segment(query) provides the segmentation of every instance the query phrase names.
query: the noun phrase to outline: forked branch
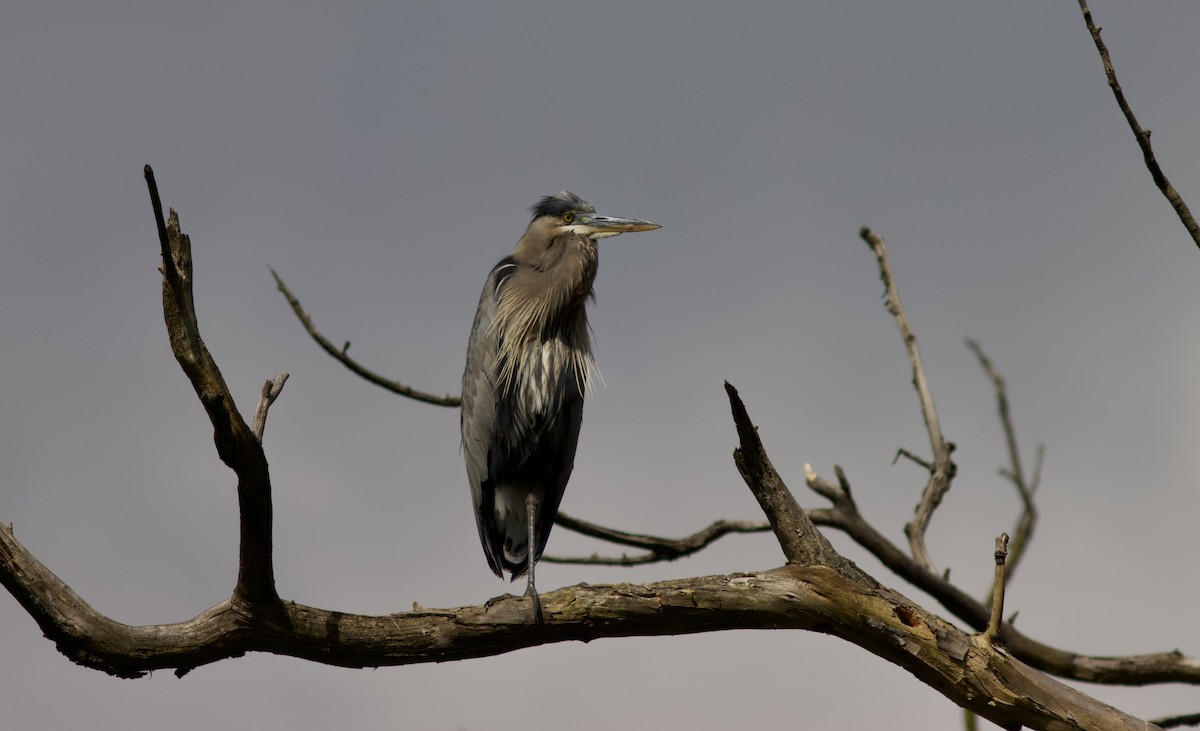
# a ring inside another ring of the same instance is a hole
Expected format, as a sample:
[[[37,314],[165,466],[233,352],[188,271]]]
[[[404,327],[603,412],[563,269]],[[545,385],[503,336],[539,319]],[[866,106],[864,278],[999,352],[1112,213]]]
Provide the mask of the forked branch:
[[[1025,553],[1036,526],[1038,514],[1034,497],[1040,483],[1041,469],[1044,453],[1042,445],[1037,446],[1032,474],[1028,479],[1023,468],[1010,409],[1005,381],[978,342],[968,338],[967,345],[977,357],[985,373],[993,383],[997,401],[997,409],[1004,433],[1009,459],[1009,467],[1000,470],[1000,474],[1012,483],[1021,502],[1021,512],[1013,532],[1007,560],[1007,574],[1010,580]]]

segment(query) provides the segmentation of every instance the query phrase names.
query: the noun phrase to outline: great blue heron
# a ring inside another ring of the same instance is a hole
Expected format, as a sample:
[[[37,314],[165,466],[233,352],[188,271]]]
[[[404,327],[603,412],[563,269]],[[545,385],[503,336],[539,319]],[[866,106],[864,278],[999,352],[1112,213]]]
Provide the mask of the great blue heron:
[[[532,220],[512,254],[500,260],[492,269],[483,288],[468,345],[462,388],[461,422],[462,444],[480,538],[490,567],[498,577],[509,570],[512,580],[528,574],[526,594],[532,601],[536,623],[542,622],[541,603],[534,584],[534,566],[542,554],[572,470],[581,423],[583,399],[594,367],[585,308],[597,270],[597,240],[628,232],[654,230],[661,226],[648,221],[598,215],[594,207],[573,193],[565,191],[541,199],[532,209]]]

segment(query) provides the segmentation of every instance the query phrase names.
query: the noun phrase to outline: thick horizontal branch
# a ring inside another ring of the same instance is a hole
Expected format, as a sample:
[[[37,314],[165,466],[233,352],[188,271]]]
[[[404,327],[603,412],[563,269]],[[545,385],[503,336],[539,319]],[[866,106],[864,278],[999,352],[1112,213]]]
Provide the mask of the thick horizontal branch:
[[[342,348],[335,347],[315,326],[310,315],[304,310],[299,301],[276,272],[271,270],[279,291],[284,295],[296,316],[314,341],[331,356],[347,368],[367,381],[399,395],[430,404],[449,407],[458,407],[461,402],[460,396],[436,395],[418,390],[394,380],[388,379],[366,368],[348,355],[349,342],[345,343]]]
[[[135,677],[152,670],[174,668],[179,676],[198,666],[251,652],[268,652],[343,667],[375,667],[458,660],[494,655],[536,645],[611,637],[672,635],[731,629],[797,629],[827,633],[849,641],[905,669],[953,701],[1004,727],[1050,728],[1072,721],[1071,727],[1144,729],[1148,725],[1039,673],[997,648],[979,641],[892,591],[846,576],[830,567],[791,565],[763,572],[694,578],[641,585],[574,586],[541,595],[546,624],[530,624],[527,604],[517,596],[484,605],[373,616],[339,613],[285,601],[276,615],[255,616],[233,601],[224,602],[185,623],[134,627],[120,624],[97,613],[26,551],[7,528],[0,527],[0,577],[64,654],[80,664],[123,677]]]
[[[634,556],[611,557],[596,555],[581,557],[571,557],[543,555],[541,561],[564,564],[610,565],[629,566],[675,560],[696,553],[722,537],[735,533],[751,533],[768,532],[772,530],[770,523],[763,521],[745,521],[717,520],[702,530],[685,537],[677,539],[627,532],[602,526],[560,513],[556,516],[555,524],[587,536],[614,543],[644,550],[647,552]]]

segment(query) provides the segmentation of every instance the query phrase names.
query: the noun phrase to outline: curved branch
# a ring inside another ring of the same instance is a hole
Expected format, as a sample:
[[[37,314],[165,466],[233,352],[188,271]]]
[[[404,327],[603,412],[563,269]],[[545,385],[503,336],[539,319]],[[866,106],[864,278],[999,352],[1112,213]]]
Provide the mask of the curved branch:
[[[1001,474],[1014,484],[1022,505],[1022,510],[1013,534],[1007,562],[1007,574],[1010,581],[1023,556],[1035,529],[1038,515],[1034,499],[1034,495],[1039,485],[1042,460],[1044,452],[1040,444],[1037,450],[1032,479],[1027,480],[1020,458],[1020,453],[1010,412],[1005,381],[977,341],[967,339],[967,345],[975,354],[986,374],[992,382],[996,393],[997,409],[1004,432],[1011,467],[1001,470]]]
[[[915,512],[914,519],[904,527],[913,555],[922,566],[932,571],[933,565],[925,545],[925,533],[932,515],[949,489],[957,468],[951,457],[953,446],[944,439],[930,388],[923,367],[915,334],[912,330],[900,301],[899,294],[891,269],[883,239],[867,227],[861,227],[860,235],[873,251],[877,259],[881,278],[885,287],[885,307],[895,318],[904,342],[913,372],[913,384],[918,394],[933,454],[932,464],[927,465],[930,477]]]
[[[394,380],[388,379],[364,367],[348,355],[349,342],[347,341],[340,350],[317,330],[311,319],[294,295],[276,272],[272,268],[271,273],[275,280],[279,291],[284,295],[295,314],[314,341],[331,356],[350,370],[364,379],[393,393],[426,403],[448,407],[458,407],[461,402],[460,397],[448,395],[440,396],[415,389]]]
[[[1101,37],[1101,29],[1095,25],[1086,0],[1078,0],[1086,26],[1100,55],[1110,87],[1142,151],[1145,163],[1156,185],[1176,211],[1177,215],[1196,244],[1200,247],[1200,228],[1187,205],[1166,177],[1156,159],[1150,141],[1151,131],[1142,128],[1136,118],[1117,79],[1108,49]]]
[[[630,566],[669,561],[688,556],[701,550],[722,537],[734,533],[754,533],[771,531],[771,523],[763,521],[745,521],[717,520],[702,530],[683,538],[675,539],[649,535],[630,533],[601,526],[560,513],[556,516],[555,524],[590,537],[645,550],[647,553],[635,556],[606,557],[593,554],[588,557],[570,557],[543,555],[541,560],[549,563]]]

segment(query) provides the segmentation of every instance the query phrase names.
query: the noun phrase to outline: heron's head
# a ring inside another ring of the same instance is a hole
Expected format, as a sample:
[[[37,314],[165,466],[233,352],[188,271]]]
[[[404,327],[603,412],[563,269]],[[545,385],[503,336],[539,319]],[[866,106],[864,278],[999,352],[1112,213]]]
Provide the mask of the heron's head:
[[[499,301],[493,325],[509,345],[545,338],[555,328],[582,328],[582,334],[577,334],[586,347],[586,330],[585,303],[590,296],[597,269],[596,239],[615,236],[627,232],[655,230],[661,226],[648,221],[599,215],[593,206],[574,194],[564,191],[556,195],[543,198],[532,209],[533,218],[510,257],[493,271],[501,274],[495,292]]]
[[[505,296],[501,296],[501,315],[507,319],[509,312],[521,312],[522,328],[543,331],[545,321],[554,320],[559,314],[581,306],[591,294],[597,266],[596,240],[625,233],[658,229],[660,225],[644,220],[599,215],[592,205],[573,193],[565,191],[541,199],[532,209],[533,218],[510,258],[519,267],[505,278]]]
[[[530,232],[537,231],[539,237],[550,239],[567,234],[577,234],[593,240],[616,236],[626,232],[648,231],[660,228],[660,225],[644,220],[600,215],[592,205],[575,194],[567,191],[563,191],[555,195],[544,197],[531,208],[532,216]]]

